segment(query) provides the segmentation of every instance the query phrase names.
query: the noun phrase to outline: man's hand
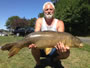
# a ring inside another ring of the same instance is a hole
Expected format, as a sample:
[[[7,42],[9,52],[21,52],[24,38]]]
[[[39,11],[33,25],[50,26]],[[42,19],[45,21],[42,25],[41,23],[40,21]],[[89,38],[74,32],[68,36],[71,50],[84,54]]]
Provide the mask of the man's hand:
[[[36,45],[35,44],[31,44],[30,46],[29,44],[29,48],[36,48]]]
[[[57,44],[55,47],[59,53],[62,52],[67,52],[67,50],[71,49],[67,46],[64,46],[64,44],[60,42],[58,43]]]

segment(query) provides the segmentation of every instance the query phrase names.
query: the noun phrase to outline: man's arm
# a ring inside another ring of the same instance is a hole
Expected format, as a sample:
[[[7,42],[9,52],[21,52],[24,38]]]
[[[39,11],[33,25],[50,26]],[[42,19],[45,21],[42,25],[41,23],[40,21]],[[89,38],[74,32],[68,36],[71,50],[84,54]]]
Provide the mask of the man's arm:
[[[42,18],[39,18],[36,20],[35,29],[34,31],[37,32],[41,30]],[[31,44],[30,46],[29,44],[29,48],[36,48],[35,44]]]
[[[56,48],[58,52],[67,52],[68,49],[69,51],[69,47],[65,47],[63,43],[62,42],[58,42],[60,43],[56,43],[58,44],[54,47]],[[64,25],[64,22],[60,20],[59,20],[57,24],[57,31],[60,32],[64,32],[64,27],[65,29]]]
[[[57,24],[57,31],[60,32],[64,32],[64,27],[65,29],[64,25],[64,22],[60,20],[59,20]]]
[[[40,31],[41,30],[42,18],[38,18],[35,25],[35,32]]]

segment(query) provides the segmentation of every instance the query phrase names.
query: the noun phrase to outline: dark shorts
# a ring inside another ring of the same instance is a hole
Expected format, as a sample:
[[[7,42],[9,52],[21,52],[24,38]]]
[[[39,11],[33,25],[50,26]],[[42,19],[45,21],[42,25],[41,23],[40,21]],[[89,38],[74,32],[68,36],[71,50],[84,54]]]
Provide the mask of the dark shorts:
[[[40,52],[41,57],[54,57],[58,56],[58,54],[56,50],[56,48],[53,48],[51,52],[49,53],[51,54],[46,55],[44,50],[42,49],[41,48]]]

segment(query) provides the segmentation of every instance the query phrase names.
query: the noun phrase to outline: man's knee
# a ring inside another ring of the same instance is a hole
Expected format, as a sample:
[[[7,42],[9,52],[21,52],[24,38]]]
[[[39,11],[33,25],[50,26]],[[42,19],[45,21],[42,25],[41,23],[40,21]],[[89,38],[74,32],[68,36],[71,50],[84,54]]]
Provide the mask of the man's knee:
[[[40,49],[34,48],[32,48],[31,51],[32,54],[39,54],[40,53]]]
[[[58,57],[60,59],[64,59],[68,58],[70,54],[70,50],[66,51],[68,52],[61,52]]]

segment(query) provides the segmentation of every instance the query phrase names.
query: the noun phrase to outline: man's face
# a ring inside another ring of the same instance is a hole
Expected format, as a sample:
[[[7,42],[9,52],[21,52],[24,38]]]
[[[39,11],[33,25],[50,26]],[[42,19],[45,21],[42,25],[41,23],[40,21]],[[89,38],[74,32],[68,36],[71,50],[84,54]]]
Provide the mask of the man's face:
[[[47,19],[51,19],[53,17],[54,13],[54,9],[51,4],[47,4],[46,6],[45,4],[44,13],[44,14]]]

